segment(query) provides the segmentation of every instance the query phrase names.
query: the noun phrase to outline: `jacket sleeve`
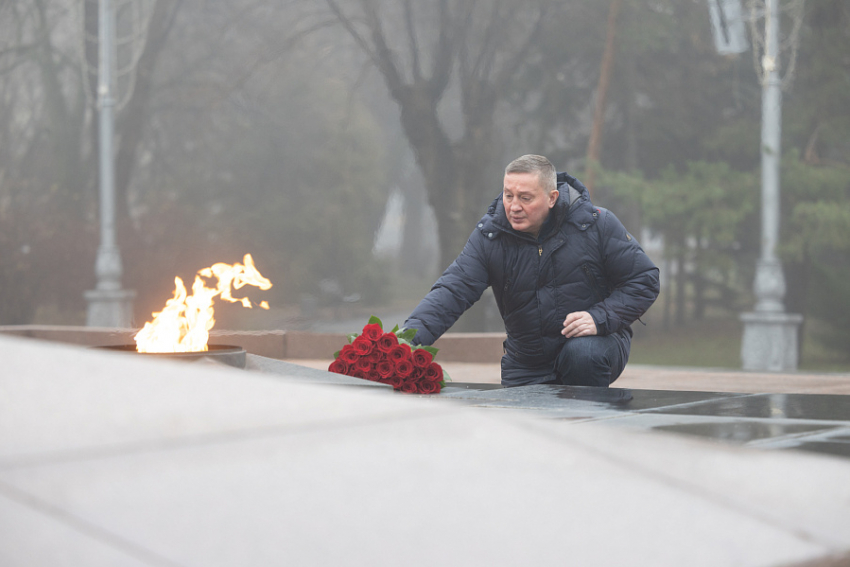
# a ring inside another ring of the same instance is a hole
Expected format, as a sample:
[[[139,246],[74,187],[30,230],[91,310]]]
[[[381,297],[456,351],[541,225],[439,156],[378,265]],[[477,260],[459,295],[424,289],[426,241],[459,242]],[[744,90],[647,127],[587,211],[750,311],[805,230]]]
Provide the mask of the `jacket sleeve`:
[[[470,237],[461,253],[436,282],[404,323],[403,327],[418,329],[413,344],[431,345],[456,322],[459,317],[478,300],[489,285],[489,279],[484,248],[484,236],[476,230]]]
[[[610,292],[607,298],[587,310],[596,322],[598,335],[607,335],[617,332],[633,322],[646,312],[654,302],[660,292],[659,270],[649,258],[637,241],[625,228],[616,216],[608,210],[600,220],[601,258]]]

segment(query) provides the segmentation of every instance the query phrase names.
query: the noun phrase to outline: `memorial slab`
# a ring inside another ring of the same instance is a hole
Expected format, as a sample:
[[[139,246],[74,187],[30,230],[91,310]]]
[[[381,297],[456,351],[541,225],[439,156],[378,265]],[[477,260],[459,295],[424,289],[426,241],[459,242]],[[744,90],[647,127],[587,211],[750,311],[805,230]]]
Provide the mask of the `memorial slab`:
[[[0,563],[6,567],[148,565],[219,566],[313,564],[354,565],[618,565],[791,565],[846,556],[850,548],[850,460],[790,451],[765,451],[705,442],[696,437],[610,426],[630,420],[655,420],[655,424],[713,418],[657,410],[734,400],[735,396],[696,393],[680,399],[663,393],[593,392],[548,387],[471,389],[457,384],[436,397],[401,395],[384,388],[302,383],[329,377],[278,365],[279,375],[201,364],[157,361],[0,336],[0,516]],[[825,431],[786,430],[786,434],[823,434],[837,422],[822,419],[807,421]],[[585,420],[540,418],[572,411]]]

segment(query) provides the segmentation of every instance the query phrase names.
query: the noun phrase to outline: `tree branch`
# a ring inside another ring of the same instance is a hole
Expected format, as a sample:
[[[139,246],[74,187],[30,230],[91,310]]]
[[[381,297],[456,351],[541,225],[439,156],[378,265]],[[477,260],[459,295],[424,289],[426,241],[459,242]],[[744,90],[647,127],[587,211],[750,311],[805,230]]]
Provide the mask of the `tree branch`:
[[[11,58],[12,60],[4,67],[0,67],[0,75],[9,72],[26,62],[25,57],[29,55],[38,48],[36,44],[26,44],[24,45],[19,45],[0,50],[0,61],[5,58]]]
[[[458,60],[460,76],[462,80],[469,75],[469,52],[468,35],[461,32],[459,36],[463,38],[460,41],[460,45],[458,48]],[[471,2],[463,22],[463,26],[460,30],[468,30],[472,23],[472,18],[474,11],[474,2]]]
[[[357,44],[374,63],[378,64],[377,57],[371,46],[357,30],[354,26],[352,20],[344,14],[336,0],[325,0],[332,12],[339,22],[348,32]]]
[[[495,87],[500,90],[504,88],[512,80],[514,76],[527,59],[529,52],[538,39],[548,12],[545,6],[541,6],[537,19],[521,48],[516,51],[512,60],[503,66],[494,83]]]
[[[366,24],[370,29],[374,47],[375,61],[381,72],[389,89],[396,100],[404,98],[405,85],[399,71],[392,51],[388,45],[380,20],[373,3],[369,0],[361,0],[366,18]]]
[[[413,9],[411,0],[403,0],[405,22],[407,30],[409,48],[411,53],[412,73],[414,83],[420,82],[422,77],[419,54],[419,47],[414,20]]]
[[[505,2],[499,0],[492,8],[490,21],[485,30],[484,37],[481,43],[481,48],[479,54],[471,71],[472,77],[482,81],[488,75],[498,50],[492,46],[499,35],[500,28],[499,23],[501,9]]]
[[[148,116],[148,111],[153,89],[153,76],[158,59],[164,47],[168,35],[173,26],[183,1],[157,0],[154,5],[149,27],[148,37],[137,64],[137,78],[130,98],[120,118],[116,124],[116,130],[121,136],[115,158],[115,178],[114,182],[117,214],[124,220],[129,216],[128,189],[136,163],[136,155],[143,136]],[[131,226],[126,221],[119,223],[123,227]]]
[[[282,44],[270,49],[248,65],[247,69],[236,79],[231,87],[231,92],[240,88],[260,69],[276,60],[295,46],[300,41],[307,36],[320,30],[336,24],[337,20],[324,20],[316,23],[286,38]]]
[[[454,60],[457,50],[459,32],[468,28],[476,0],[470,0],[461,4],[466,7],[466,12],[462,17],[452,18],[451,10],[447,0],[439,0],[439,23],[440,29],[439,42],[436,49],[431,77],[429,81],[429,92],[434,100],[439,100],[447,87],[450,80]]]

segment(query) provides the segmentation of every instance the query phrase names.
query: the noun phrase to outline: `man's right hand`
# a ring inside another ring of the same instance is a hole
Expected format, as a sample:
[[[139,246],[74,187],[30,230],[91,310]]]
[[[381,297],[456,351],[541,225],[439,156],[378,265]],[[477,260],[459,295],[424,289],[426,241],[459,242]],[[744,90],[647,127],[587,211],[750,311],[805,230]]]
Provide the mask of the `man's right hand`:
[[[564,328],[561,332],[566,338],[570,338],[584,336],[592,336],[598,334],[598,330],[592,317],[587,311],[581,311],[568,314],[564,322]]]

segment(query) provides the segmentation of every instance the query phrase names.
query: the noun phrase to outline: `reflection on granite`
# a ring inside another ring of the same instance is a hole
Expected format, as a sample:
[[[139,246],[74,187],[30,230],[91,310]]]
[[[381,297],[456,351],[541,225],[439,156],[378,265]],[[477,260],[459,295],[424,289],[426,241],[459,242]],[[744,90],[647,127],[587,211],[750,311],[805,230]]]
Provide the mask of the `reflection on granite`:
[[[850,458],[850,396],[803,394],[759,394],[653,390],[551,385],[539,385],[505,388],[494,384],[450,383],[440,396],[476,408],[521,410],[534,413],[542,418],[559,420],[567,423],[592,421],[637,429],[645,429],[709,438],[719,441],[768,449],[797,449]]]
[[[468,390],[483,391],[497,389],[505,389],[501,384],[487,383],[469,383],[448,381],[443,389],[443,393],[451,392],[455,389]]]
[[[675,408],[657,408],[658,412],[692,415],[703,415],[733,417],[746,417],[770,419],[844,420],[850,419],[850,396],[803,394],[757,394],[723,399],[717,399],[703,404]]]
[[[827,454],[841,457],[850,458],[850,443],[846,442],[826,441],[813,441],[800,444],[790,448],[800,450]]]
[[[753,421],[715,421],[707,422],[658,426],[653,428],[655,430],[672,432],[743,443],[755,440],[772,438],[802,433],[821,432],[836,428],[816,425],[808,425],[789,423],[768,423]]]
[[[501,405],[508,403],[515,405],[525,405],[530,408],[549,407],[568,407],[570,404],[564,400],[576,401],[578,405],[596,404],[600,409],[631,412],[659,408],[666,408],[736,397],[748,396],[748,394],[697,392],[687,391],[671,391],[613,388],[601,388],[585,386],[568,386],[543,384],[506,388],[492,388],[499,385],[466,383],[450,383],[440,396],[446,397],[486,401]]]
[[[559,399],[578,400],[589,401],[623,407],[634,399],[632,391],[628,389],[614,388],[571,387],[563,386],[558,386],[559,390],[554,392]]]

